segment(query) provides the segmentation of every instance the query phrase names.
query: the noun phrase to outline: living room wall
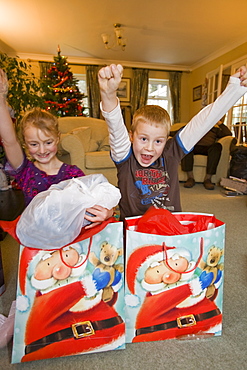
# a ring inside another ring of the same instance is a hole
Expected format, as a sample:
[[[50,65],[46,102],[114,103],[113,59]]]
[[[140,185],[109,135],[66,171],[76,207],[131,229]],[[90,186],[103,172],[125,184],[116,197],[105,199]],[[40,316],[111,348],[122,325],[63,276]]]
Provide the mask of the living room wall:
[[[222,64],[227,65],[234,61],[246,56],[247,46],[247,42],[240,45],[210,61],[205,61],[205,63],[194,69],[190,72],[183,72],[181,80],[181,122],[187,122],[196,114],[201,110],[202,106],[202,100],[194,101],[193,103],[193,88],[200,85],[204,84],[206,75],[211,71],[217,68]],[[164,79],[169,78],[168,72],[160,70],[150,70],[149,75],[150,78]],[[72,65],[71,69],[73,73],[85,73],[85,66]],[[132,68],[124,68],[124,77],[132,78]]]
[[[204,85],[206,74],[213,70],[217,68],[222,64],[227,65],[236,60],[246,57],[247,42],[227,52],[216,58],[205,63],[194,69],[190,72],[183,72],[181,80],[181,122],[188,122],[193,116],[199,112],[202,107],[202,100],[194,101],[193,103],[193,88],[200,85]],[[160,70],[150,70],[149,74],[150,78],[164,79],[169,78],[168,72]],[[71,69],[72,73],[78,74],[82,74],[86,73],[85,66],[77,64],[72,64]],[[40,72],[39,65],[38,61],[31,61],[27,60],[32,66],[32,70],[35,75],[39,77]],[[124,68],[124,77],[132,78],[132,68]]]
[[[188,122],[190,115],[190,111],[189,107],[190,101],[189,85],[190,77],[190,73],[183,71],[181,81],[181,122]],[[168,79],[169,75],[167,71],[157,70],[150,70],[149,75],[150,78],[163,79]],[[71,64],[70,67],[73,74],[85,74],[86,70],[84,65]],[[40,75],[39,62],[34,60],[30,61],[26,60],[25,61],[32,65],[32,71],[38,78]],[[132,68],[124,67],[124,73],[123,77],[129,78],[131,79],[133,77]]]

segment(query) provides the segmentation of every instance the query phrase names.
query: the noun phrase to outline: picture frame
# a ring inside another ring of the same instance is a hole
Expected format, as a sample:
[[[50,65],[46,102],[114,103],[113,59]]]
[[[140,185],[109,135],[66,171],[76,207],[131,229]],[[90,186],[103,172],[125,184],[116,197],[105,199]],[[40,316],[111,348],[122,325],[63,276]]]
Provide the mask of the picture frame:
[[[202,99],[202,85],[200,85],[198,86],[193,88],[193,101],[196,101]]]
[[[120,83],[119,87],[117,91],[117,95],[120,101],[126,102],[130,102],[130,78],[122,78],[121,82]]]

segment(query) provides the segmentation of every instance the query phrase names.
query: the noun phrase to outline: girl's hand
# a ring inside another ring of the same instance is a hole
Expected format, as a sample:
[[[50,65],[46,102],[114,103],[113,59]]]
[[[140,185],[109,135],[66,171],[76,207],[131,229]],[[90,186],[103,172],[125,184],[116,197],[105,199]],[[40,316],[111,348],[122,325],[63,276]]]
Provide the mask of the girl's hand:
[[[8,91],[8,82],[7,77],[5,73],[1,68],[0,70],[0,96],[3,96],[5,98],[7,97]]]
[[[99,205],[94,205],[96,206],[87,209],[86,211],[89,213],[93,214],[95,216],[90,216],[86,214],[85,214],[84,218],[89,221],[93,223],[91,224],[86,226],[85,229],[88,229],[98,225],[112,216],[114,211],[113,209],[110,210]]]

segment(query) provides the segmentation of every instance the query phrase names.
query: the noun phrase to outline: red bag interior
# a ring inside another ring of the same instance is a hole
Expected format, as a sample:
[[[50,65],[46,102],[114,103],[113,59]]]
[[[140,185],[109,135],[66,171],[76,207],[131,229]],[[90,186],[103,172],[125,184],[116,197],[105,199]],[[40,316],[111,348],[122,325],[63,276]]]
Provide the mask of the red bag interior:
[[[198,232],[207,230],[214,227],[222,225],[224,223],[214,218],[216,217],[212,215],[194,214],[172,213],[165,209],[158,209],[151,207],[141,218],[137,219],[135,231],[145,233],[163,235],[178,235]]]

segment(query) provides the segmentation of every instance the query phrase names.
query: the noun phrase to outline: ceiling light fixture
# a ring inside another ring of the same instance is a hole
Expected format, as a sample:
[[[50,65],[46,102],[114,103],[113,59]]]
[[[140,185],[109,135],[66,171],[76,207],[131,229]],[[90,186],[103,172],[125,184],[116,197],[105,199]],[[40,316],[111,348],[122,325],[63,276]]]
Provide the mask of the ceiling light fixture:
[[[101,35],[102,39],[106,49],[119,50],[119,49],[123,51],[125,50],[126,44],[126,40],[127,39],[123,38],[123,32],[122,25],[118,23],[117,23],[113,25],[114,27],[115,39],[113,43],[111,45],[110,42],[110,35],[106,34],[105,33]]]

